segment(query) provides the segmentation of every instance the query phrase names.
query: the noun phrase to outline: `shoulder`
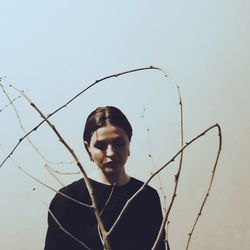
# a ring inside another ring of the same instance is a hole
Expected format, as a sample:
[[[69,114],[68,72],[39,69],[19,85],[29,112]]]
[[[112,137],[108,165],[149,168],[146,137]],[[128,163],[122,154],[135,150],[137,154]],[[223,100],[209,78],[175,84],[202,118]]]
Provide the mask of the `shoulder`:
[[[144,185],[144,182],[135,178],[132,178],[130,182],[135,187],[134,191],[140,190],[140,192],[134,197],[134,201],[132,203],[137,212],[144,218],[145,216],[149,216],[150,215],[154,219],[157,217],[160,221],[162,214],[161,203],[159,195],[156,189],[149,185]],[[151,215],[153,214],[155,214],[152,216]]]
[[[144,184],[145,182],[142,181],[134,177],[131,177],[131,181],[132,185],[137,186],[139,188],[141,188]],[[153,192],[157,192],[155,188],[154,188],[148,184],[146,184],[144,188],[145,190],[149,190]]]
[[[151,186],[147,184],[148,185],[145,185],[141,193],[147,196],[151,197],[155,197],[157,200],[159,197],[157,190]],[[131,181],[130,185],[134,187],[135,190],[138,190],[143,187],[144,183],[144,182],[140,180],[133,177],[132,176],[130,183]]]
[[[59,192],[63,193],[67,195],[75,195],[81,191],[82,191],[86,190],[86,186],[83,178],[82,178],[78,180],[73,182],[70,184],[60,189]]]
[[[58,190],[58,191],[52,200],[50,206],[51,207],[56,206],[54,205],[60,206],[64,206],[69,203],[71,203],[71,201],[69,200],[73,199],[78,201],[82,201],[84,199],[82,198],[86,196],[86,191],[87,189],[84,181],[82,178],[78,180],[73,182],[70,184]]]

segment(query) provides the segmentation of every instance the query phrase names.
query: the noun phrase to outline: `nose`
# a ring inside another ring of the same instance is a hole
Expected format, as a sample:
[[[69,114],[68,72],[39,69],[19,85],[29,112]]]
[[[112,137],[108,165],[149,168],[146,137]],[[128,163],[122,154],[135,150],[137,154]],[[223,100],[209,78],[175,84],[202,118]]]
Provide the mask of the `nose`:
[[[109,156],[109,157],[114,155],[114,150],[112,146],[113,145],[108,145],[106,151],[106,155]]]

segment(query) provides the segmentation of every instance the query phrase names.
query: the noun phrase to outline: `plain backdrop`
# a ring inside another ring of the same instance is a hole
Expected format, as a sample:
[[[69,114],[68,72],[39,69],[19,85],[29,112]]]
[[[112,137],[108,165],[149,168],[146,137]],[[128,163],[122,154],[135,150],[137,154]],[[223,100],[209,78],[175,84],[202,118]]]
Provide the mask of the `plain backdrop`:
[[[111,74],[151,65],[163,68],[167,73],[167,79],[160,71],[148,70],[108,80],[89,90],[55,115],[51,120],[74,150],[89,173],[95,170],[84,151],[82,140],[83,126],[88,113],[99,105],[115,105],[122,109],[132,123],[134,130],[130,158],[126,166],[130,174],[145,181],[155,169],[169,160],[179,148],[179,102],[175,82],[180,86],[183,101],[184,117],[184,140],[187,141],[217,122],[222,126],[223,147],[212,189],[204,210],[195,230],[189,249],[196,250],[248,250],[250,243],[249,195],[250,161],[250,120],[249,112],[250,82],[249,69],[250,53],[249,14],[250,2],[245,0],[231,1],[220,0],[160,1],[84,1],[10,0],[0,2],[0,74],[4,87],[12,99],[17,98],[14,102],[26,132],[36,126],[41,118],[32,108],[9,84],[21,89],[47,114],[53,111],[96,80]],[[48,164],[59,171],[74,173],[79,170],[71,163],[72,158],[45,123],[30,135],[30,139],[47,160],[42,158],[27,140],[23,141],[12,156],[0,169],[0,248],[6,250],[24,250],[43,249],[47,223],[47,207],[55,193],[19,170],[18,165],[34,177],[56,189],[81,177],[81,175],[58,175],[60,183],[49,174],[44,165]],[[185,151],[182,173],[176,201],[170,215],[170,221],[168,233],[171,249],[178,250],[185,249],[187,238],[207,189],[218,145],[218,131],[212,130]],[[2,162],[24,133],[13,109],[5,95],[0,91],[0,158]],[[176,161],[151,183],[160,191],[163,208],[167,207],[172,194],[175,175],[178,161]]]

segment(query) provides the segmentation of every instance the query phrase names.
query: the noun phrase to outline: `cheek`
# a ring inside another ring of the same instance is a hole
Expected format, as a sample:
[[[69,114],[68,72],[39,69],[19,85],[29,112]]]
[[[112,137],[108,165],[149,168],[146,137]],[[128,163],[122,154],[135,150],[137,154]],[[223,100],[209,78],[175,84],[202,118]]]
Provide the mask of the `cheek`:
[[[103,159],[104,155],[102,152],[103,151],[93,150],[92,150],[91,154],[93,159],[96,161],[101,161]]]
[[[121,157],[126,161],[129,155],[130,155],[130,151],[129,148],[124,149],[121,153]]]

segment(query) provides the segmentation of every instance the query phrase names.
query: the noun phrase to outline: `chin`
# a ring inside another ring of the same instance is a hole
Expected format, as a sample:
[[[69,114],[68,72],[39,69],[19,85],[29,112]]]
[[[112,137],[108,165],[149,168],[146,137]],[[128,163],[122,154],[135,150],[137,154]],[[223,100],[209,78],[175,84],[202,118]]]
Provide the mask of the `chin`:
[[[108,166],[104,168],[103,171],[104,173],[109,174],[122,172],[121,171],[122,168],[120,166],[110,167],[112,166]]]

